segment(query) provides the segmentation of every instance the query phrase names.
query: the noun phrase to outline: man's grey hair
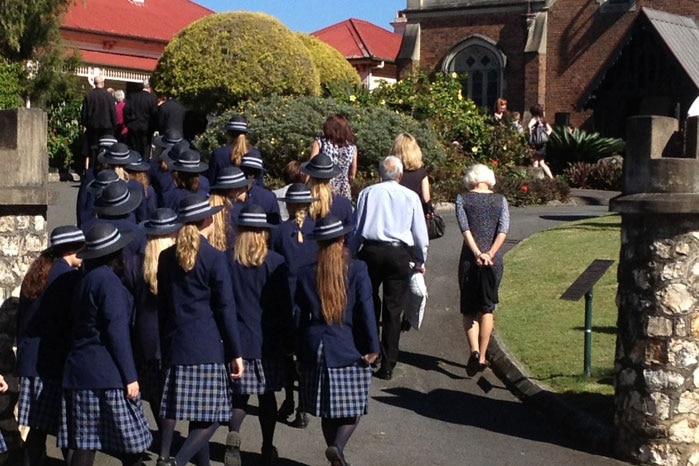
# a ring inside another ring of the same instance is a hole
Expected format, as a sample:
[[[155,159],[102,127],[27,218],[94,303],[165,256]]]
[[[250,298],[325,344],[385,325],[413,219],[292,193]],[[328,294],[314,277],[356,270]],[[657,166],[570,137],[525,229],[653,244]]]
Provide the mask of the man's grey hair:
[[[144,79],[142,84],[144,89],[149,89],[151,88],[150,81],[147,77],[146,79]]]
[[[397,156],[390,155],[383,159],[379,164],[379,173],[382,181],[387,181],[392,180],[397,181],[403,173],[403,165],[401,160]]]

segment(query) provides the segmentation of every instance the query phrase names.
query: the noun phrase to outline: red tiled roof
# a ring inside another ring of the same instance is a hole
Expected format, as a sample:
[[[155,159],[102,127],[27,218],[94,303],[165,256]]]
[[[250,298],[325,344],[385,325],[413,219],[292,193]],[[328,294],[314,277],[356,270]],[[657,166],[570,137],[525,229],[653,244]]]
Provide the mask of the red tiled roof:
[[[79,0],[72,3],[62,21],[62,27],[80,30],[165,41],[169,41],[176,33],[196,20],[213,13],[213,11],[189,0],[145,0],[141,3],[128,0]]]
[[[395,61],[401,45],[402,36],[360,19],[351,18],[311,33],[312,35],[339,50],[347,59],[356,58],[371,58],[380,60]]]
[[[140,70],[147,70],[151,71],[155,69],[158,60],[155,58],[142,57],[130,55],[115,54],[110,52],[102,52],[96,51],[80,50],[81,55],[84,63],[97,65]]]

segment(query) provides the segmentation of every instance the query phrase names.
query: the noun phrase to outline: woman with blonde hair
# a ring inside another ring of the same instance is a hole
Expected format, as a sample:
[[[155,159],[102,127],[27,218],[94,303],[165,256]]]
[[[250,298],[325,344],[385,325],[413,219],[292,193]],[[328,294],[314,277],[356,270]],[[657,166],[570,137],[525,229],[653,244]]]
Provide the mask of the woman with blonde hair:
[[[223,168],[233,166],[241,166],[242,158],[247,154],[254,155],[261,158],[261,153],[249,142],[247,134],[249,130],[247,120],[244,115],[236,114],[230,118],[225,127],[227,145],[214,149],[211,155],[209,168],[207,176],[211,185],[215,183],[219,173]],[[262,184],[261,177],[258,182]]]
[[[309,176],[308,185],[311,191],[312,196],[318,199],[311,204],[309,210],[309,214],[313,220],[317,220],[331,214],[341,219],[345,226],[353,225],[354,219],[351,201],[346,197],[333,193],[329,181],[341,172],[340,167],[335,164],[327,154],[319,154],[301,166],[301,172]]]
[[[198,464],[208,464],[208,442],[221,422],[227,422],[231,415],[231,404],[229,378],[241,378],[243,370],[234,296],[226,255],[209,244],[207,239],[213,228],[212,216],[223,208],[210,206],[206,195],[192,194],[180,200],[177,222],[185,224],[177,234],[175,244],[161,253],[157,271],[159,324],[162,364],[165,371],[163,394],[160,410],[161,444],[158,466],[184,465],[197,453]],[[190,421],[189,434],[174,458],[170,454],[177,419]],[[231,363],[231,371],[227,370],[226,361]]]
[[[300,396],[305,410],[310,414],[321,417],[322,430],[327,447],[325,454],[332,466],[345,466],[344,448],[357,426],[360,416],[367,413],[368,397],[372,374],[370,364],[374,362],[380,349],[374,313],[371,284],[366,263],[350,258],[343,238],[351,230],[336,217],[330,215],[317,221],[313,233],[307,238],[318,241],[317,262],[299,269],[294,301],[298,309],[299,345],[299,361],[301,384]]]
[[[141,155],[134,151],[137,157],[134,162],[124,165],[123,169],[126,173],[128,186],[135,189],[136,188],[143,192],[143,197],[141,203],[134,212],[135,218],[138,223],[144,222],[148,220],[153,212],[157,209],[157,198],[154,189],[151,185],[148,175],[150,168],[150,164],[142,159]]]
[[[243,205],[244,199],[244,194],[253,180],[247,179],[241,169],[237,166],[225,167],[219,171],[215,184],[210,187],[210,204],[215,207],[223,205],[223,209],[213,215],[213,231],[209,238],[211,245],[222,252],[232,249],[235,238],[235,228],[231,221],[237,216]]]
[[[505,240],[509,226],[509,208],[505,197],[492,191],[495,181],[494,172],[485,165],[477,164],[469,168],[464,177],[464,186],[469,191],[457,195],[455,206],[457,219],[463,235],[463,241],[458,274],[460,293],[460,309],[463,316],[463,324],[470,350],[466,372],[472,376],[487,367],[486,353],[493,327],[493,313],[498,302],[498,290],[503,271],[503,265],[501,247]]]
[[[273,465],[279,454],[273,444],[277,415],[275,392],[281,390],[285,379],[284,355],[293,351],[293,329],[291,296],[288,283],[288,271],[284,257],[268,248],[269,230],[272,226],[267,220],[264,208],[255,204],[248,204],[242,210],[236,220],[238,231],[230,264],[234,295],[236,303],[244,367],[244,377],[232,382],[232,415],[230,420],[225,464],[240,464],[240,429],[246,414],[250,395],[258,395],[259,420],[262,436],[262,465]]]
[[[431,206],[430,186],[428,176],[423,164],[423,156],[419,145],[415,137],[408,133],[401,133],[395,139],[391,154],[399,158],[403,164],[404,170],[400,183],[402,185],[417,193],[422,203],[424,213],[427,214],[433,210]]]
[[[126,144],[122,143],[114,143],[105,150],[100,152],[97,157],[98,163],[105,165],[116,172],[120,179],[127,181],[129,178],[124,167],[129,164],[137,162],[140,156],[137,152],[130,150]]]

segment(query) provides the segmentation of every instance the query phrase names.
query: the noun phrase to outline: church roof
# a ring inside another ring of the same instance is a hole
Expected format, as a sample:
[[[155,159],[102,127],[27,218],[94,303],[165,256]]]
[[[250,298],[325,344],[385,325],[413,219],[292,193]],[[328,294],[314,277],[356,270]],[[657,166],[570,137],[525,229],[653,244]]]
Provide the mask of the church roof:
[[[354,18],[351,18],[311,33],[312,35],[337,49],[348,59],[366,58],[377,60],[395,61],[401,45],[402,35],[387,30],[367,21]]]

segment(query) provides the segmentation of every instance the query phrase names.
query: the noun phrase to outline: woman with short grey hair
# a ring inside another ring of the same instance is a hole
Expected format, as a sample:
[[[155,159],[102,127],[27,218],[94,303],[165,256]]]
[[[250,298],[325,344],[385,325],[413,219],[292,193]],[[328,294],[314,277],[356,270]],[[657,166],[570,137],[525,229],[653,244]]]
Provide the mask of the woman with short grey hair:
[[[486,353],[493,327],[493,313],[498,301],[498,290],[503,270],[502,254],[500,249],[505,240],[509,226],[509,208],[505,197],[492,191],[496,181],[494,173],[489,167],[478,163],[467,170],[464,177],[464,185],[468,191],[456,196],[456,215],[463,237],[463,243],[459,264],[460,310],[463,316],[463,324],[470,350],[466,373],[471,376],[487,368]]]

